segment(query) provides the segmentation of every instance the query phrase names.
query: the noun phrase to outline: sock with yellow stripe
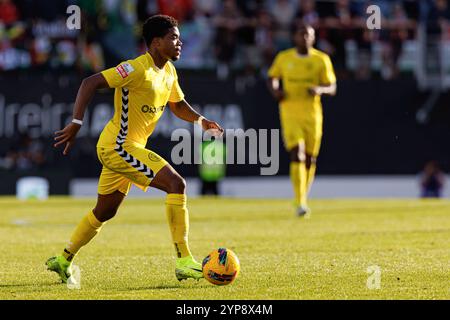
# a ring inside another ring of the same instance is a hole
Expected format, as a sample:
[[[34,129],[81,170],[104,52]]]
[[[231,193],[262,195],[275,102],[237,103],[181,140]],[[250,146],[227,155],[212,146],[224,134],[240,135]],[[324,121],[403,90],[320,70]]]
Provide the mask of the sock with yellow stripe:
[[[88,243],[97,235],[101,228],[104,223],[100,222],[94,215],[93,211],[90,211],[80,222],[74,231],[72,235],[68,244],[64,250],[62,254],[67,261],[72,261],[74,257],[82,247]]]
[[[316,165],[315,163],[311,163],[309,168],[306,169],[307,173],[307,191],[308,193],[311,189],[311,186],[314,180],[316,169]]]
[[[293,185],[295,199],[295,204],[297,207],[302,206],[307,207],[307,178],[306,167],[304,162],[293,162],[293,160],[290,164],[290,175],[291,181]]]
[[[186,257],[191,255],[188,244],[189,222],[189,216],[186,204],[187,198],[185,194],[168,194],[166,200],[166,213],[172,237],[178,258]]]

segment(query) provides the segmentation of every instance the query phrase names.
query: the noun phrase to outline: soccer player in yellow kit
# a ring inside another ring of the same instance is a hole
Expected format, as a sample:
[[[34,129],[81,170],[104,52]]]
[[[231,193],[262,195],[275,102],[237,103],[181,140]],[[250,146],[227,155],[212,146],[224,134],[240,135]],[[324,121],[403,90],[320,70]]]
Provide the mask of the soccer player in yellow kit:
[[[198,279],[202,278],[202,266],[192,257],[188,244],[189,219],[186,205],[185,180],[161,157],[154,152],[145,148],[148,138],[152,133],[168,102],[171,111],[178,117],[189,122],[197,122],[202,128],[220,136],[224,131],[217,123],[208,120],[193,110],[185,100],[184,95],[179,85],[176,69],[169,60],[175,61],[179,59],[182,45],[176,20],[169,16],[157,15],[149,18],[143,25],[143,36],[148,48],[147,52],[133,60],[129,60],[107,70],[84,79],[79,89],[74,108],[73,121],[62,130],[55,133],[56,147],[66,144],[63,153],[67,154],[74,143],[76,135],[80,128],[86,107],[97,89],[102,88],[115,88],[114,102],[115,114],[102,131],[97,146],[97,155],[103,166],[98,185],[98,197],[96,206],[78,224],[62,254],[48,259],[46,263],[48,269],[57,272],[63,282],[67,282],[71,275],[71,266],[73,259],[80,249],[96,236],[106,221],[114,217],[120,205],[130,189],[132,183],[145,191],[150,186],[166,191],[166,213],[177,255],[175,273],[178,280],[190,278]]]
[[[290,156],[290,175],[294,190],[295,200],[298,216],[309,216],[310,212],[307,203],[307,195],[314,178],[316,167],[316,160],[319,153],[322,134],[322,124],[323,120],[321,100],[321,95],[336,95],[336,79],[330,58],[325,53],[313,48],[315,37],[314,29],[310,25],[300,24],[294,32],[294,39],[295,47],[278,53],[268,73],[270,79],[269,86],[272,94],[279,103],[279,110],[284,144]]]

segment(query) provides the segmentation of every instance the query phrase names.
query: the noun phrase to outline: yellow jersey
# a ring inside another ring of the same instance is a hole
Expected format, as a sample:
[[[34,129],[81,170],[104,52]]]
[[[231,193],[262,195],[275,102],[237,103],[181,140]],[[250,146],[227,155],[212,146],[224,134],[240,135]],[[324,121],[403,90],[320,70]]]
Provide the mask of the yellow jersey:
[[[184,99],[184,95],[179,85],[176,69],[171,62],[167,62],[163,68],[159,69],[155,64],[151,56],[148,52],[132,60],[124,61],[116,67],[105,70],[101,72],[110,87],[115,88],[114,101],[114,116],[107,124],[101,134],[97,146],[100,147],[113,148],[117,145],[128,144],[138,147],[145,147],[148,138],[152,133],[168,102],[178,102]]]
[[[322,117],[322,108],[320,96],[311,96],[307,91],[310,87],[322,85],[329,85],[335,83],[336,79],[331,61],[328,55],[314,48],[310,49],[309,54],[304,56],[300,55],[295,47],[278,53],[273,63],[268,72],[269,77],[282,79],[283,89],[286,95],[285,99],[280,102],[280,113],[283,118],[288,117],[307,119]]]

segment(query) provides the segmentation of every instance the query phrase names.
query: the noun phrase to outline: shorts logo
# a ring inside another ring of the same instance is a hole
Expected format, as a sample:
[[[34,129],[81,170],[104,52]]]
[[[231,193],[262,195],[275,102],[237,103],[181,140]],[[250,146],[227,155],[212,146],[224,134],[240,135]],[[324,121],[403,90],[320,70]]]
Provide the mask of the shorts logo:
[[[158,162],[160,161],[160,157],[152,153],[149,153],[148,156],[149,160],[153,161],[154,162]]]
[[[124,63],[116,67],[116,70],[122,78],[124,78],[128,77],[129,74],[134,71],[134,68],[128,63]]]

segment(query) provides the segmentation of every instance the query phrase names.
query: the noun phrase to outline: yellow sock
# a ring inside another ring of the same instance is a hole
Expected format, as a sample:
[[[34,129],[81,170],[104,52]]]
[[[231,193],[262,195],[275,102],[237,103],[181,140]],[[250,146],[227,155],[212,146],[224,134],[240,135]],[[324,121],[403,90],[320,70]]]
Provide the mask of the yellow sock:
[[[91,239],[95,237],[100,230],[103,224],[104,224],[97,219],[91,210],[80,222],[73,233],[71,237],[70,241],[67,246],[64,250],[62,255],[66,258],[67,261],[72,261],[74,257],[78,252],[82,246],[86,245]]]
[[[290,175],[293,186],[296,206],[307,206],[307,195],[306,188],[307,184],[306,177],[307,179],[306,171],[306,167],[304,162],[290,162]]]
[[[316,169],[316,165],[315,163],[311,163],[310,167],[311,168],[307,169],[307,191],[308,193],[311,189],[311,186],[314,180]]]
[[[168,194],[166,200],[166,213],[172,237],[174,243],[178,258],[182,258],[191,255],[188,245],[189,221],[189,216],[188,211],[186,205],[187,200],[186,195],[182,194]]]

